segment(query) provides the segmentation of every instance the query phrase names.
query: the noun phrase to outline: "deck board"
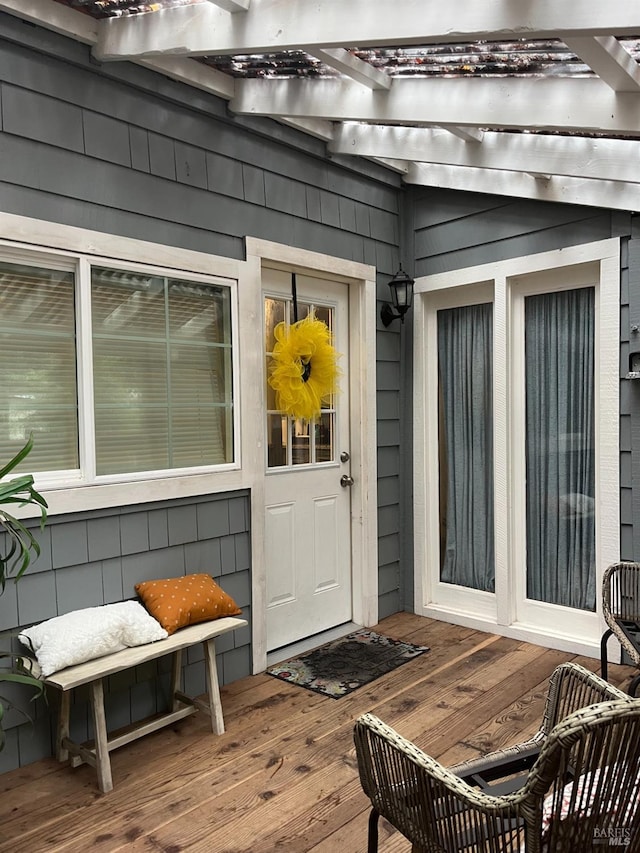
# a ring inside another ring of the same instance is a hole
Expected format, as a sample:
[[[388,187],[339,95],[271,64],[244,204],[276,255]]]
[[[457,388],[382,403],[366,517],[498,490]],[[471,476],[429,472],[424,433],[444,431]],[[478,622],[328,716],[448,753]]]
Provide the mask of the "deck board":
[[[263,674],[247,678],[221,689],[227,732],[219,738],[211,733],[206,717],[200,713],[112,753],[115,791],[103,796],[96,788],[94,771],[87,767],[71,769],[50,759],[0,776],[2,833],[0,853],[12,853],[17,847],[30,853],[90,850],[94,853],[161,851],[165,853],[336,853],[356,853],[366,848],[368,802],[359,786],[352,736],[353,722],[360,713],[371,710],[441,761],[450,764],[522,739],[538,729],[547,681],[558,662],[576,660],[597,672],[598,662],[408,614],[394,614],[375,629],[396,638],[430,646],[432,650],[341,700],[327,698]],[[410,845],[385,823],[381,825],[380,853],[407,853]],[[624,687],[634,670],[612,665],[610,680]]]

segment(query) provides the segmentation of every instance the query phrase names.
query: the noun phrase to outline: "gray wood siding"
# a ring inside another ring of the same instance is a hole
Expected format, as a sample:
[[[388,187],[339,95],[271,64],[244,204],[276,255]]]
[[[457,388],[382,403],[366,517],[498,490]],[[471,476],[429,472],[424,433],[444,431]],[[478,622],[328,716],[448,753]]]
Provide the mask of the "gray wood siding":
[[[379,301],[388,301],[387,283],[399,264],[399,210],[402,200],[399,177],[374,163],[328,155],[321,141],[269,120],[233,117],[222,100],[132,64],[94,62],[86,46],[0,13],[0,211],[232,258],[244,258],[244,237],[249,235],[377,266]],[[195,500],[180,509],[121,509],[69,519],[52,519],[44,532],[44,555],[16,589],[11,583],[0,600],[0,633],[73,609],[129,597],[134,580],[201,567],[221,574],[223,586],[245,606],[250,602],[249,528],[209,536],[204,553],[199,539],[193,537],[193,509],[209,505]],[[382,617],[401,608],[398,555],[400,338],[397,322],[387,332],[378,318],[380,451],[380,611]],[[155,709],[163,679],[137,673],[112,679],[107,705],[112,723],[121,724]],[[7,746],[0,754],[0,771],[51,754],[51,717],[40,705],[34,730],[9,717]],[[250,634],[222,638],[221,677],[227,682],[250,672]],[[162,519],[165,511],[182,532],[185,541],[176,541]],[[87,726],[86,706],[81,701],[74,712],[74,726]],[[203,669],[191,655],[186,677]],[[247,496],[227,496],[229,507]]]
[[[423,190],[415,192],[414,205],[415,275],[426,275],[589,242],[613,236],[612,212],[605,210],[539,202],[442,190]]]
[[[341,166],[339,158],[328,159],[322,143],[269,121],[239,121],[228,116],[224,102],[132,65],[117,66],[91,63],[87,48],[26,25],[14,18],[0,15],[0,32],[6,35],[0,54],[2,125],[0,180],[4,210],[232,257],[242,257],[245,234],[377,264],[383,281],[395,272],[398,254],[398,179],[380,167],[353,162],[349,171]]]

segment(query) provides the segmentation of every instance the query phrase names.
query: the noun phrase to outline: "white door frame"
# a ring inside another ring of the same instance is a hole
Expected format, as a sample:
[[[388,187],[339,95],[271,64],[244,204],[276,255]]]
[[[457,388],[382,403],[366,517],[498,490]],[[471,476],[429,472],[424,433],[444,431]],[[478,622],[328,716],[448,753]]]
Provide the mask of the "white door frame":
[[[596,405],[596,443],[600,460],[596,478],[596,497],[599,517],[596,530],[596,589],[600,589],[604,567],[620,558],[619,476],[619,380],[620,242],[616,237],[600,241],[419,278],[415,280],[414,331],[414,564],[415,613],[573,653],[599,657],[599,638],[604,626],[600,596],[595,597],[600,624],[586,640],[566,633],[561,623],[543,630],[538,626],[518,622],[514,609],[513,566],[523,565],[522,531],[514,514],[514,502],[522,492],[523,468],[504,454],[494,455],[494,481],[499,488],[495,515],[504,521],[496,531],[496,585],[509,592],[495,604],[490,594],[479,595],[476,609],[462,614],[452,601],[445,605],[435,603],[431,567],[439,564],[438,505],[438,422],[431,403],[438,395],[436,358],[434,352],[435,322],[428,305],[439,292],[443,294],[475,287],[484,296],[487,285],[494,290],[495,363],[512,364],[515,342],[508,339],[512,312],[511,287],[519,277],[584,264],[599,265],[599,281],[596,291],[596,375],[600,378]],[[510,380],[504,371],[494,373],[494,405],[501,415],[494,426],[494,447],[514,447],[521,424],[514,409],[514,370],[509,370]],[[603,341],[616,342],[604,348]]]
[[[351,473],[355,481],[351,491],[351,524],[353,621],[366,627],[378,622],[377,491],[376,440],[376,267],[268,241],[246,237],[246,262],[241,265],[238,290],[241,355],[242,467],[253,472],[251,491],[252,641],[254,674],[265,670],[267,663],[266,625],[266,569],[264,555],[265,523],[265,457],[264,412],[265,408],[262,290],[262,267],[286,268],[299,273],[327,275],[349,285],[350,432]]]

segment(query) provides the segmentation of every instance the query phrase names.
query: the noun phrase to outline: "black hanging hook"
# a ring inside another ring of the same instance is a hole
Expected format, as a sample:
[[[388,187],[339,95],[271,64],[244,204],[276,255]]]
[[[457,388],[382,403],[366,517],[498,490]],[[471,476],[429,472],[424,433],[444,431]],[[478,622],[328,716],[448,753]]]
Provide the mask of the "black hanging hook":
[[[292,275],[292,292],[293,310],[294,322],[298,322],[298,309],[297,296],[296,275],[295,271]]]
[[[298,310],[297,295],[296,274],[292,272],[292,299],[294,323],[298,323]],[[309,379],[311,372],[311,362],[302,360],[302,381],[306,383]]]

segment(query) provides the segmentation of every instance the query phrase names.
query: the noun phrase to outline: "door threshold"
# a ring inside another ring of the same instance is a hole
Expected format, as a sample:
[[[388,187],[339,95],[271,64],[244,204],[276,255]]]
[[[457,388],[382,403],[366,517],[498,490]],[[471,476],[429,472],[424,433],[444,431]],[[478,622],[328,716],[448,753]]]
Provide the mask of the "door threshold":
[[[305,653],[326,643],[345,636],[363,627],[352,622],[348,622],[343,624],[319,633],[286,646],[281,647],[267,653],[267,667]]]

